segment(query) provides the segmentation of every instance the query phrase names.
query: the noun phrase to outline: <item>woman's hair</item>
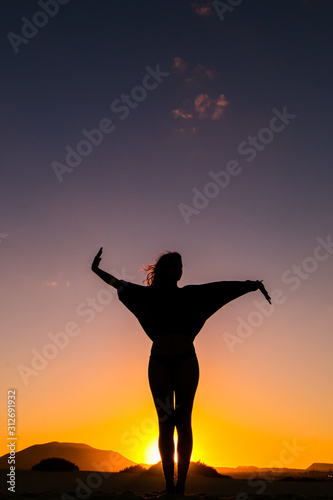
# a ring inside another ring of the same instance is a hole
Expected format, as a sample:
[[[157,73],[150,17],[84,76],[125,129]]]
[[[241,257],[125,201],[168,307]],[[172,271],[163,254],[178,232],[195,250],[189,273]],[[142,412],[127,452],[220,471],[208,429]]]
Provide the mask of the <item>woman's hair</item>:
[[[155,263],[146,266],[142,269],[147,273],[147,278],[143,281],[149,286],[159,285],[163,280],[163,279],[171,261],[175,259],[175,257],[181,259],[181,255],[177,252],[169,251],[165,253],[160,255]]]

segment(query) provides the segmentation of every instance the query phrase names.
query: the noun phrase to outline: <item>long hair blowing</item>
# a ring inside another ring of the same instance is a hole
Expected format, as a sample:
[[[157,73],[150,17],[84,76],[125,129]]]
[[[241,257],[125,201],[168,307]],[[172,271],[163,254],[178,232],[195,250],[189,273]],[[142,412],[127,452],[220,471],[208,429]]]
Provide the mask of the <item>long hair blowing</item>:
[[[162,283],[169,265],[170,261],[176,257],[182,258],[178,252],[171,251],[166,252],[160,255],[155,263],[146,266],[142,269],[147,273],[146,279],[143,281],[149,286],[154,286],[158,285]]]

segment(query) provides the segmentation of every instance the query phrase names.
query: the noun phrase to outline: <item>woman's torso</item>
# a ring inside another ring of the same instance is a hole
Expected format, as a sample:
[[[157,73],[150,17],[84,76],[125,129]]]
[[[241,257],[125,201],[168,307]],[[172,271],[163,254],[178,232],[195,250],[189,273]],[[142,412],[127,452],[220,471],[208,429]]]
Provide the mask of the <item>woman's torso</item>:
[[[151,286],[147,287],[123,281],[124,286],[118,290],[119,298],[130,311],[136,316],[147,335],[153,341],[152,352],[163,354],[180,354],[193,349],[193,341],[207,319],[226,303],[241,295],[250,291],[252,282],[216,282],[199,285],[187,285],[181,289],[176,286],[171,288]]]
[[[187,352],[193,350],[193,342],[192,338],[186,335],[170,333],[158,336],[154,339],[151,351],[152,354],[179,354]]]

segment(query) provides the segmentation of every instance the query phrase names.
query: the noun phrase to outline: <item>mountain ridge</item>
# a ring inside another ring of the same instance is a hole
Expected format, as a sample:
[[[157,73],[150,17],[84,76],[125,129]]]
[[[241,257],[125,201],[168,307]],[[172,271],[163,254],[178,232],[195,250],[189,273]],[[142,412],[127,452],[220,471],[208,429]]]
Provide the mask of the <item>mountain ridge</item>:
[[[83,471],[93,471],[116,472],[125,468],[137,464],[117,452],[110,450],[101,450],[82,443],[76,443],[52,441],[47,443],[37,444],[28,447],[20,451],[16,452],[15,461],[15,466],[17,470],[31,470],[32,466],[47,458],[63,458],[74,463]],[[9,454],[5,454],[0,459],[0,469],[8,469],[8,458]]]

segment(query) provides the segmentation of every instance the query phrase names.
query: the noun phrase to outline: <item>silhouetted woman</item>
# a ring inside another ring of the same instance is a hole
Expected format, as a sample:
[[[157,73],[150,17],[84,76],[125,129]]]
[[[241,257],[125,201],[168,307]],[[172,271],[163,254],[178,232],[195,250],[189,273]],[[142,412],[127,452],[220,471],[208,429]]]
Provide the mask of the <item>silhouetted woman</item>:
[[[159,420],[159,447],[166,484],[166,492],[184,493],[186,479],[192,451],[192,437],[191,418],[193,403],[199,377],[199,368],[193,342],[207,319],[225,304],[251,291],[260,290],[270,303],[270,298],[261,281],[216,282],[198,285],[189,285],[179,289],[177,283],[182,275],[182,259],[178,252],[169,252],[162,255],[156,263],[147,267],[147,286],[138,285],[117,279],[99,268],[102,251],[102,247],[93,261],[92,270],[103,280],[117,289],[120,301],[136,316],[147,335],[153,341],[148,369],[149,381]],[[174,432],[176,427],[178,438],[177,448],[178,462],[178,474],[176,487],[174,483]]]

